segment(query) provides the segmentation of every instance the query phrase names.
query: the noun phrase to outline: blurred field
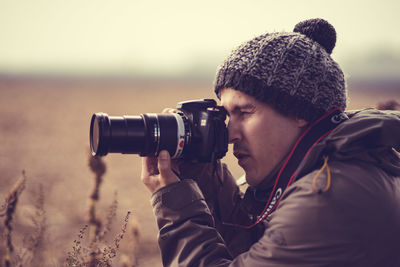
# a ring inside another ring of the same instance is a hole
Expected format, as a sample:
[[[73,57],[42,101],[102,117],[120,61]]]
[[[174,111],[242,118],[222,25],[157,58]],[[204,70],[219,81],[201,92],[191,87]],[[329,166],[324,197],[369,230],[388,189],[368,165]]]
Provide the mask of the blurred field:
[[[26,188],[21,197],[14,220],[16,232],[13,239],[16,244],[22,242],[22,237],[33,227],[28,215],[32,207],[32,200],[40,182],[45,187],[45,207],[47,219],[46,242],[43,248],[46,261],[42,266],[55,266],[66,257],[66,252],[71,250],[73,241],[86,221],[88,197],[93,184],[93,175],[87,167],[88,134],[91,113],[102,111],[110,115],[137,114],[149,112],[159,112],[165,107],[174,107],[178,101],[200,98],[213,98],[212,83],[163,81],[70,80],[10,79],[2,78],[0,83],[0,197],[2,202],[8,190],[25,169],[28,178]],[[111,237],[119,232],[126,212],[130,210],[140,225],[141,237],[139,247],[139,266],[161,266],[158,248],[156,243],[157,229],[149,201],[150,195],[140,181],[140,157],[133,155],[121,155],[111,154],[104,158],[107,165],[107,171],[100,192],[100,206],[104,213],[113,200],[114,192],[118,193],[118,210]],[[350,109],[373,107],[379,102],[391,99],[400,100],[400,90],[393,90],[388,92],[371,90],[365,91],[349,88]],[[230,167],[233,174],[238,177],[243,174],[230,153],[224,160]]]

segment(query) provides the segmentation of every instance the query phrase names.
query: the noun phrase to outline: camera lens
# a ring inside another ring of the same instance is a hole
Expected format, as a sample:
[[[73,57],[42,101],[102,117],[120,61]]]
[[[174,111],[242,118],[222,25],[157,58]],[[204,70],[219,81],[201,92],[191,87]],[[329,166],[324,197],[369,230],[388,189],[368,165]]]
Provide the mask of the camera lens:
[[[91,137],[92,135],[91,142],[91,147],[92,151],[98,151],[99,142],[100,138],[99,134],[100,134],[99,130],[99,126],[98,117],[93,117],[94,121],[93,123],[92,121]]]
[[[104,113],[97,113],[92,116],[90,130],[90,144],[92,155],[97,156],[103,156],[109,153],[139,154],[143,156],[157,155],[162,150],[168,150],[171,156],[176,158],[182,154],[184,146],[190,135],[188,127],[185,127],[185,122],[183,116],[176,114],[162,114],[148,113],[137,116],[109,116]]]
[[[93,155],[100,156],[107,154],[107,149],[110,133],[110,123],[108,115],[104,113],[97,113],[92,116],[90,128],[90,144],[91,150]]]

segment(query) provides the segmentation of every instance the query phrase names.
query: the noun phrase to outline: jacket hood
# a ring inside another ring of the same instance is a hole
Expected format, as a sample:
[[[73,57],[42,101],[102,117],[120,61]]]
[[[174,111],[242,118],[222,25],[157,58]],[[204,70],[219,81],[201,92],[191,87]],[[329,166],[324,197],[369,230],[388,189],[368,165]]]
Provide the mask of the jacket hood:
[[[303,160],[298,169],[298,173],[307,173],[325,156],[339,160],[343,160],[358,159],[378,166],[384,170],[396,176],[400,176],[400,157],[398,151],[400,151],[400,112],[396,111],[381,111],[374,109],[366,109],[359,111],[352,111],[346,112],[349,118],[338,126],[322,141],[314,146],[307,158]]]

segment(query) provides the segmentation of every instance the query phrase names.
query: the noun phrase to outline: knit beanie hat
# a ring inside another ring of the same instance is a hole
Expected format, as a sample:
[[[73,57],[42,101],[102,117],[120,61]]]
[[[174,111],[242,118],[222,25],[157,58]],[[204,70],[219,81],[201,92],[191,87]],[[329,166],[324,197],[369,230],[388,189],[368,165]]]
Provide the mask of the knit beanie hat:
[[[299,23],[295,26],[294,31],[289,33],[283,32],[269,33],[262,35],[242,44],[232,52],[219,69],[215,81],[215,92],[219,98],[220,89],[231,88],[243,92],[270,106],[282,114],[311,122],[330,110],[337,107],[346,108],[346,101],[347,95],[343,73],[340,67],[330,56],[336,42],[336,32],[333,26],[323,19],[311,19]]]

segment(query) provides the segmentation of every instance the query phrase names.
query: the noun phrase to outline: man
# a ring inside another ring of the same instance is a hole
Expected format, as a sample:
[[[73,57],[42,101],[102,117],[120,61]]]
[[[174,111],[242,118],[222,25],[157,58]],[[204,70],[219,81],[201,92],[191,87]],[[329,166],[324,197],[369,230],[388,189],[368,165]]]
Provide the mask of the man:
[[[215,175],[212,164],[194,164],[186,162],[171,162],[168,152],[162,151],[157,158],[148,157],[143,159],[142,180],[153,194],[152,203],[160,230],[159,241],[163,262],[165,266],[348,266],[400,266],[400,160],[398,152],[400,148],[400,113],[371,110],[343,113],[346,106],[346,90],[342,71],[330,56],[336,41],[335,29],[327,22],[319,18],[298,23],[292,33],[274,33],[262,35],[243,44],[233,51],[218,71],[215,83],[215,90],[229,116],[228,131],[239,165],[244,169],[249,187],[243,196],[225,166],[220,164]]]

